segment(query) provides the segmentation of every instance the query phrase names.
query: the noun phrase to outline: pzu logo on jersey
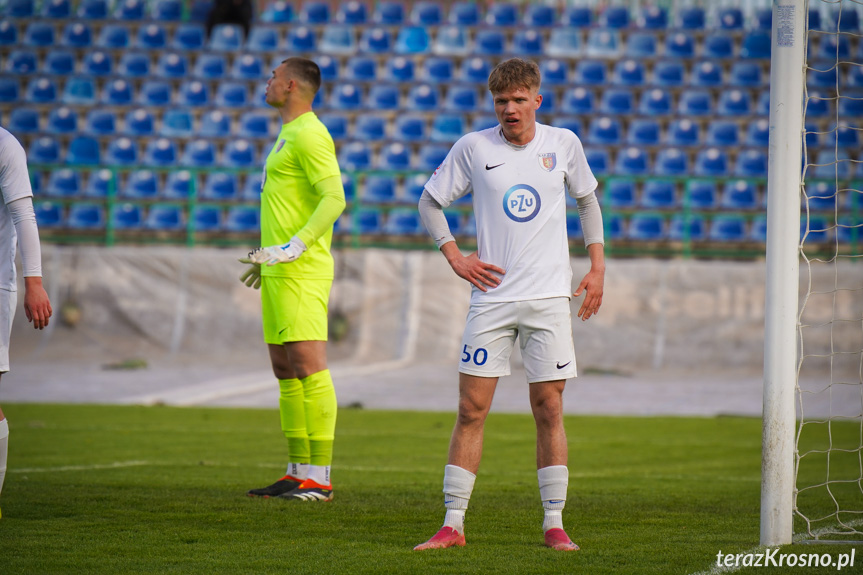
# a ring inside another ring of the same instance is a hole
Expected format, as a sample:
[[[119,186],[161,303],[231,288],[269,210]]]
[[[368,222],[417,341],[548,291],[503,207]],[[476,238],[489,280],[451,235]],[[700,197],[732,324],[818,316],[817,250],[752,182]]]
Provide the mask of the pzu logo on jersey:
[[[507,216],[514,221],[523,223],[532,220],[539,212],[541,204],[540,196],[536,190],[530,186],[525,184],[517,184],[509,189],[504,195],[503,202],[503,208]]]

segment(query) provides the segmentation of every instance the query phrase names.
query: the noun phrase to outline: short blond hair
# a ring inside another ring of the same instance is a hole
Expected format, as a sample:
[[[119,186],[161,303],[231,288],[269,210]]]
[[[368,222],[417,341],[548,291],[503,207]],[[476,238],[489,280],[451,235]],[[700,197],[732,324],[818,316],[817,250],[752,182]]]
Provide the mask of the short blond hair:
[[[538,66],[535,62],[518,58],[513,58],[498,64],[489,75],[488,88],[492,94],[507,92],[521,88],[539,91],[541,84],[541,74]]]

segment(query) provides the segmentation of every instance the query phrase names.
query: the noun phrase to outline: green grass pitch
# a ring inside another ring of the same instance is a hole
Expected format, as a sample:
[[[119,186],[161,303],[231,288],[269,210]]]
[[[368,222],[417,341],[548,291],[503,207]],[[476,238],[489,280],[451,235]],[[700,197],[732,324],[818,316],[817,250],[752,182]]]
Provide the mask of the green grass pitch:
[[[567,417],[570,482],[564,525],[583,550],[573,553],[555,552],[542,546],[542,514],[536,482],[534,425],[529,415],[492,414],[487,422],[484,457],[466,520],[467,547],[418,553],[411,548],[434,534],[443,520],[442,475],[454,414],[344,410],[339,413],[334,469],[335,502],[314,504],[247,498],[245,490],[274,482],[284,470],[286,445],[274,410],[5,404],[11,427],[9,469],[0,502],[0,572],[4,575],[82,573],[227,574],[497,573],[665,574],[707,572],[715,565],[717,551],[739,553],[758,547],[761,421],[747,418],[647,418]],[[826,573],[830,569],[747,569],[741,573]],[[817,553],[850,553],[851,546],[818,546]],[[833,430],[854,439],[859,424]],[[812,546],[792,546],[790,552],[808,551]],[[863,549],[858,549],[856,570],[863,562]]]

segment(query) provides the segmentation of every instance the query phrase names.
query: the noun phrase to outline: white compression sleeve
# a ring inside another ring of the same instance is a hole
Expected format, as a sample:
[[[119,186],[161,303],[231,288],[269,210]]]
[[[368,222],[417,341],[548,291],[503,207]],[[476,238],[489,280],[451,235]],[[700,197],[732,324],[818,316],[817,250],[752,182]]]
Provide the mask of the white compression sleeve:
[[[18,238],[18,243],[20,247],[23,271],[23,277],[42,277],[41,258],[41,250],[36,219],[31,197],[22,197],[7,204]]]
[[[445,216],[441,205],[430,195],[428,191],[424,190],[419,201],[418,208],[422,221],[434,241],[439,248],[445,243],[456,240],[452,234]]]
[[[595,243],[599,243],[604,245],[604,234],[602,216],[598,200],[595,193],[592,192],[584,196],[576,199],[580,219],[584,236],[585,246]]]

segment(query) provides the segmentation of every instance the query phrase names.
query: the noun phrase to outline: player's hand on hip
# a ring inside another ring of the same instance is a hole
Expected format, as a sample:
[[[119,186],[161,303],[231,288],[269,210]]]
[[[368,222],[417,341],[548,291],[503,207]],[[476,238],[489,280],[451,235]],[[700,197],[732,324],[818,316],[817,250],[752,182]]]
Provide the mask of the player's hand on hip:
[[[25,277],[25,295],[24,304],[25,314],[28,320],[34,324],[34,328],[41,330],[49,324],[49,319],[53,312],[48,296],[42,285],[41,277]]]
[[[501,282],[499,275],[504,275],[505,271],[499,267],[480,260],[476,252],[467,256],[463,256],[455,258],[450,262],[456,274],[484,292],[488,291],[488,289],[497,287]]]
[[[602,302],[603,289],[604,285],[604,273],[600,271],[590,270],[584,277],[573,295],[578,298],[583,292],[587,293],[577,314],[583,321],[587,320],[593,315],[597,315]]]

